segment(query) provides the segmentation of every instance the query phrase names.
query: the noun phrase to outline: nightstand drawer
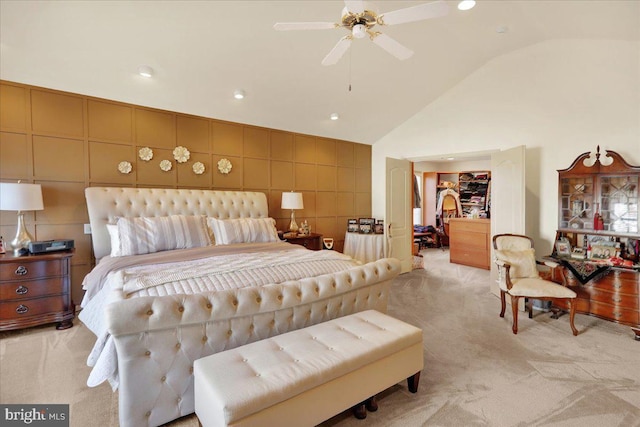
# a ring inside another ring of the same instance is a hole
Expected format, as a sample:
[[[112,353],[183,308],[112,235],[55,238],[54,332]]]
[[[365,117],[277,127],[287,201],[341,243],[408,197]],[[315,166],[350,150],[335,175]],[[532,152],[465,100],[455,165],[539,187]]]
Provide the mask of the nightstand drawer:
[[[42,298],[38,298],[30,300],[0,302],[0,320],[5,321],[5,320],[20,319],[26,318],[32,316],[37,316],[51,313],[68,311],[71,308],[65,304],[68,298],[63,298],[59,296],[51,296],[53,297]]]
[[[25,257],[25,261],[17,261],[2,263],[0,266],[0,281],[26,280],[37,279],[47,277],[53,277],[63,275],[63,263],[59,260],[50,260],[26,261],[29,259]]]
[[[61,278],[54,278],[30,281],[19,281],[3,283],[0,283],[0,301],[35,298],[48,295],[60,295],[66,291],[64,279],[60,277]]]

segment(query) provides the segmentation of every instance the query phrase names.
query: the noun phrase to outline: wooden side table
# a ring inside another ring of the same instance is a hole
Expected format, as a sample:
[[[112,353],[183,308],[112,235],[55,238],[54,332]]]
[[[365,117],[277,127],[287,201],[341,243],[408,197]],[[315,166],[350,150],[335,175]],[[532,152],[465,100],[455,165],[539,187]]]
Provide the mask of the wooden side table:
[[[323,234],[311,233],[307,236],[288,237],[284,239],[284,240],[290,243],[295,244],[301,245],[308,249],[313,250],[320,250],[323,248],[322,241]]]
[[[16,257],[9,253],[0,255],[0,331],[16,329],[54,322],[58,323],[55,329],[66,329],[73,326],[72,320],[75,316],[75,308],[71,299],[70,283],[70,260],[73,255],[73,251],[62,251],[51,253]]]

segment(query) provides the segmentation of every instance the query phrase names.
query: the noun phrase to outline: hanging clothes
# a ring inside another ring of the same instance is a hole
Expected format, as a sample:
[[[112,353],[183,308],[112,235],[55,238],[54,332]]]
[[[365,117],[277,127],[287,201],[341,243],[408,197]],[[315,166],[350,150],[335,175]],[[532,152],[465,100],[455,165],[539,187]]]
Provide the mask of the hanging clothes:
[[[436,212],[438,213],[441,219],[445,217],[443,210],[454,210],[448,206],[444,209],[444,200],[446,196],[452,196],[455,200],[456,217],[462,215],[462,208],[459,195],[455,190],[451,189],[446,189],[439,192]]]
[[[421,208],[421,202],[420,189],[418,183],[417,175],[414,174],[413,192],[414,194],[414,208]]]

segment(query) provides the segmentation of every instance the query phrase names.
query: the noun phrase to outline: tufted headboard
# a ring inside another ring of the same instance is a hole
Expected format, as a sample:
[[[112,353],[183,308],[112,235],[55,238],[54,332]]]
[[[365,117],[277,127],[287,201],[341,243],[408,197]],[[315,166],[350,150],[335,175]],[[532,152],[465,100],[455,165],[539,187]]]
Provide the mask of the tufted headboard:
[[[85,194],[91,228],[94,254],[97,260],[110,254],[110,238],[105,224],[115,223],[117,217],[148,217],[165,216],[178,214],[187,215],[204,215],[221,219],[250,217],[251,218],[268,218],[268,207],[266,194],[258,192],[216,191],[208,190],[186,189],[127,188],[105,187],[89,187],[85,189]]]

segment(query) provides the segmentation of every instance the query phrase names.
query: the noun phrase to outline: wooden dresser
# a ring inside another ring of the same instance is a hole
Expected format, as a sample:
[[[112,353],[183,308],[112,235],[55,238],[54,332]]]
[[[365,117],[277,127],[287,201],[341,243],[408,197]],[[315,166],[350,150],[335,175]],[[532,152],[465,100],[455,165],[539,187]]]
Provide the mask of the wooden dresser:
[[[588,314],[607,320],[630,326],[635,334],[635,339],[640,340],[640,272],[614,268],[600,276],[582,284],[568,268],[561,266],[552,270],[552,278],[555,282],[562,283],[562,273],[566,279],[566,285],[577,293],[577,300],[576,311],[581,313]],[[567,300],[554,300],[554,305],[568,310]]]
[[[74,306],[71,299],[70,284],[70,259],[73,255],[73,250],[53,253],[15,257],[9,253],[0,255],[0,331],[16,329],[48,323],[57,322],[57,329],[65,329],[73,326],[72,321],[75,316]]]
[[[490,269],[490,219],[484,219],[450,218],[449,223],[449,234],[450,262],[486,269]]]

